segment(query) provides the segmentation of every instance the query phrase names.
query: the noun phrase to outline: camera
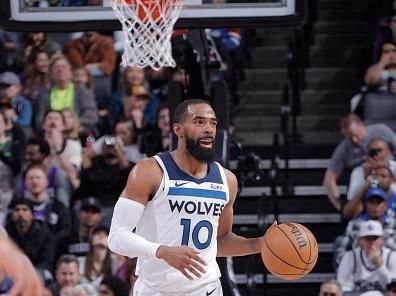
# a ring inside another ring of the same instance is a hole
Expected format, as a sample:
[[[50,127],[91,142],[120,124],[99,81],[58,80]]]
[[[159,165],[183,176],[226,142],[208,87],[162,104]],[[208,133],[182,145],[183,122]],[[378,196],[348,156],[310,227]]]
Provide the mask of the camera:
[[[261,167],[261,158],[253,152],[248,153],[248,154],[240,156],[238,160],[238,175],[241,182],[240,186],[244,185],[245,183],[249,184],[254,185],[260,184],[264,177],[263,171]]]
[[[114,146],[116,142],[116,138],[113,136],[106,136],[104,139],[104,141],[105,145],[110,146]]]

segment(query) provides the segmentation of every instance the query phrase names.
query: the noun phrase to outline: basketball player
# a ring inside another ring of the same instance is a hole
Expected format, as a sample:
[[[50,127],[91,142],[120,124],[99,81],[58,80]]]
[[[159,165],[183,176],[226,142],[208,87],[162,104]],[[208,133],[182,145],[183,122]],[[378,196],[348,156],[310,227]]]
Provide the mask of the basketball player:
[[[126,186],[115,206],[112,221],[109,238],[109,248],[118,254],[130,257],[138,257],[136,272],[138,276],[134,289],[134,295],[192,295],[223,295],[219,279],[220,273],[216,261],[216,256],[241,256],[259,253],[259,238],[244,238],[232,233],[233,206],[237,193],[237,180],[234,174],[213,161],[214,143],[217,122],[215,113],[209,104],[202,100],[187,100],[177,106],[174,113],[173,130],[178,139],[177,149],[171,152],[167,152],[138,163],[131,172]],[[136,227],[136,234],[131,231]]]

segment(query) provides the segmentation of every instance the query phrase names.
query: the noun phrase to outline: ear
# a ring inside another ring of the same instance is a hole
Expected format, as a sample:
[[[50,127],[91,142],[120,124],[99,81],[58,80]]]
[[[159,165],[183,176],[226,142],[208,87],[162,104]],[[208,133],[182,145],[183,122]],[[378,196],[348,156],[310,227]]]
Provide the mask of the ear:
[[[183,132],[184,134],[183,130],[182,125],[177,123],[174,123],[172,127],[173,131],[178,138],[182,138],[183,136]]]

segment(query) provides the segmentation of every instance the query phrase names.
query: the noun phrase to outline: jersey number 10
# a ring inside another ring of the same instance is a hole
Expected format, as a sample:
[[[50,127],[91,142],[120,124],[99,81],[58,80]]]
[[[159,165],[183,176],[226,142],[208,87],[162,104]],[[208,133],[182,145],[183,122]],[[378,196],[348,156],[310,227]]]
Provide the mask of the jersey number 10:
[[[183,227],[182,245],[188,245],[189,243],[190,236],[190,232],[191,234],[192,241],[195,247],[200,250],[207,248],[210,245],[212,237],[213,232],[213,228],[212,224],[208,221],[207,220],[203,220],[197,223],[191,232],[191,219],[181,219],[180,223]],[[207,237],[206,241],[202,242],[199,239],[199,234],[202,228],[206,228],[208,233],[208,237]]]

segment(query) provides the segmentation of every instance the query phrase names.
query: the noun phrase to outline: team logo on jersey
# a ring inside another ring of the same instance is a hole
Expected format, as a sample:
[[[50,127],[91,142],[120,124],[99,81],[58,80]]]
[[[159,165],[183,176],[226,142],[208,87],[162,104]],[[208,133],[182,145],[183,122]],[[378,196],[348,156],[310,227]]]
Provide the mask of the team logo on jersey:
[[[179,187],[184,185],[188,183],[190,183],[190,181],[182,182],[177,182],[176,180],[175,185],[177,187]]]

